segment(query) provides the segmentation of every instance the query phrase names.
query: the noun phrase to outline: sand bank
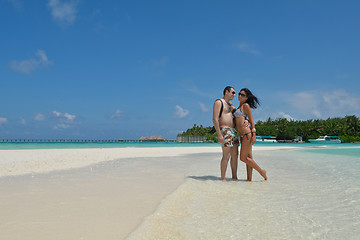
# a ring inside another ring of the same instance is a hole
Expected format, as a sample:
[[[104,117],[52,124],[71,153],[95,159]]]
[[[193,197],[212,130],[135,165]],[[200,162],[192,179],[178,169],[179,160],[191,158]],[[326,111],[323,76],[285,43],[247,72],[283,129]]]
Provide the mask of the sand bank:
[[[9,176],[43,173],[60,170],[65,170],[75,168],[80,168],[101,162],[110,161],[117,159],[152,157],[170,157],[179,156],[185,154],[212,152],[219,152],[220,149],[215,147],[203,147],[197,148],[195,147],[191,148],[119,148],[87,149],[46,149],[24,150],[0,150],[0,177]]]
[[[174,157],[189,154],[212,153],[221,153],[221,149],[219,145],[216,147],[173,147],[151,148],[114,148],[92,149],[45,149],[23,150],[0,150],[0,177],[9,176],[44,173],[60,170],[65,170],[75,168],[80,168],[101,162],[110,161],[117,159],[152,157]],[[289,149],[294,147],[270,147],[262,146],[260,147],[254,147],[254,150],[270,150]]]
[[[221,156],[221,147],[179,147],[177,148],[133,148],[111,149],[73,149],[51,150],[6,150],[0,151],[0,169],[1,173],[0,184],[0,209],[1,213],[0,222],[0,239],[37,239],[123,239],[143,222],[145,218],[153,213],[163,199],[171,193],[190,176],[208,176],[212,179],[219,180],[219,160]],[[254,151],[277,150],[284,148],[276,148],[258,147]],[[239,168],[239,176],[244,178],[244,168],[240,163]]]

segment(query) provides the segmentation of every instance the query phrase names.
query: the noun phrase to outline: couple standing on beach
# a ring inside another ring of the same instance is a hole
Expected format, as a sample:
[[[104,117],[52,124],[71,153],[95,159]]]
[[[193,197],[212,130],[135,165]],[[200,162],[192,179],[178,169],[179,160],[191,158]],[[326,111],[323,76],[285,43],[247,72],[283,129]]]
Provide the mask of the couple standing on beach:
[[[222,99],[217,99],[213,106],[213,121],[214,127],[218,135],[218,139],[222,146],[222,153],[223,153],[220,165],[222,181],[226,181],[225,175],[229,159],[231,158],[230,162],[232,173],[232,179],[237,181],[237,172],[239,149],[238,151],[239,144],[241,141],[240,160],[246,164],[247,174],[247,180],[252,181],[252,172],[254,168],[267,181],[266,170],[260,168],[253,159],[252,154],[252,146],[256,141],[256,131],[252,114],[251,108],[256,108],[259,103],[258,99],[253,95],[249,89],[245,88],[241,89],[238,96],[238,99],[240,103],[238,108],[234,107],[231,102],[236,94],[234,88],[228,85],[223,92],[224,95]]]

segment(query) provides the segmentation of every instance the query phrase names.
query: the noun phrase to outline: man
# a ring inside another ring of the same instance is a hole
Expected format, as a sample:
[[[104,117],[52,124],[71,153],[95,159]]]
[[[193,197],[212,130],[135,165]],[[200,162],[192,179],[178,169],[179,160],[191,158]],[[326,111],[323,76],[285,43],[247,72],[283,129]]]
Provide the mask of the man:
[[[224,95],[222,99],[217,99],[213,106],[213,123],[215,128],[218,135],[218,140],[222,145],[222,153],[223,153],[220,166],[221,172],[221,177],[222,181],[226,181],[225,175],[229,159],[231,158],[230,162],[232,173],[232,179],[237,181],[238,154],[239,140],[238,136],[233,119],[232,109],[233,107],[230,101],[235,97],[235,91],[233,87],[227,86],[223,92]]]

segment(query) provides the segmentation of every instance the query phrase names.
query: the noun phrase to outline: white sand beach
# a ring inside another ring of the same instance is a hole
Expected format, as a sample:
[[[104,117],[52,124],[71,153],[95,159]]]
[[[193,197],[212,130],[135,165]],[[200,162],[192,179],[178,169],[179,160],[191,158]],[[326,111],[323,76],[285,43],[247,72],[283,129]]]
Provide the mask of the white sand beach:
[[[130,158],[159,157],[172,157],[190,154],[213,153],[221,153],[221,148],[220,147],[171,147],[149,148],[100,148],[86,149],[45,149],[23,150],[0,150],[0,177],[9,176],[15,176],[27,174],[32,174],[45,173],[55,171],[79,168],[102,162]],[[294,148],[296,147],[263,147],[254,147],[254,150],[266,151],[267,150],[277,150]]]
[[[182,195],[180,186],[185,189],[192,185],[181,185],[185,182],[194,181],[199,184],[205,181],[211,184],[206,186],[207,190],[216,189],[220,186],[233,186],[234,182],[224,183],[219,182],[221,150],[220,146],[217,147],[179,147],[145,148],[96,149],[19,150],[0,150],[0,209],[1,213],[0,222],[0,239],[37,239],[124,239],[136,229],[141,226],[136,232],[130,235],[130,239],[147,239],[143,234],[156,232],[152,224],[165,220],[154,219],[153,214],[158,210],[161,217],[164,208],[174,196]],[[258,163],[268,170],[269,182],[263,182],[261,177],[254,171],[254,185],[240,185],[235,188],[247,186],[260,187],[259,183],[263,183],[265,188],[269,185],[274,177],[274,172],[279,173],[279,169],[272,169],[272,161],[277,161],[276,152],[290,152],[297,148],[291,147],[254,147],[254,156],[259,156]],[[245,168],[240,161],[239,166],[239,176],[240,180],[237,184],[245,183]],[[175,234],[173,239],[188,239],[183,237]],[[230,177],[230,171],[228,166],[227,177]],[[245,189],[249,195],[251,190]],[[148,226],[152,226],[150,231]]]
[[[47,149],[25,150],[0,150],[0,178],[1,201],[0,209],[1,213],[0,239],[21,239],[25,236],[30,239],[122,239],[139,225],[143,219],[154,211],[162,199],[177,188],[185,179],[189,168],[195,168],[201,162],[191,161],[188,154],[215,154],[221,157],[221,147],[165,147],[161,148],[128,148],[106,149]]]
[[[132,158],[157,157],[173,157],[187,154],[202,153],[212,153],[221,151],[220,147],[189,147],[181,148],[164,147],[162,148],[104,148],[82,149],[45,149],[23,150],[0,150],[0,177],[7,176],[14,176],[28,174],[34,174],[85,167],[90,165],[113,160]]]

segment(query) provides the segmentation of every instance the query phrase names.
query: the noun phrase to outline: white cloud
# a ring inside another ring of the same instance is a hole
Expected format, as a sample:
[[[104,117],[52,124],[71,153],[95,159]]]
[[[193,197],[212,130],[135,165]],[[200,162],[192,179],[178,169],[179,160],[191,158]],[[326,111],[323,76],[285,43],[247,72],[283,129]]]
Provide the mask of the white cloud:
[[[310,112],[317,118],[321,118],[321,114],[319,110],[317,110],[315,109]]]
[[[287,114],[283,112],[279,112],[279,114],[282,118],[286,118],[288,121],[292,120],[296,120],[289,114]]]
[[[61,113],[54,110],[52,113],[54,116],[59,117],[61,116]]]
[[[70,25],[73,24],[76,18],[76,14],[77,10],[76,8],[78,4],[78,1],[64,2],[59,1],[61,0],[49,0],[48,5],[51,11],[52,17],[59,25],[65,27]]]
[[[71,126],[72,125],[61,123],[58,124],[54,126],[53,125],[53,129],[57,130],[70,128]]]
[[[66,119],[71,121],[75,119],[77,117],[74,115],[72,115],[68,113],[65,113],[64,116]]]
[[[38,57],[37,59],[33,58],[20,61],[15,61],[15,60],[10,63],[10,68],[14,70],[22,73],[29,74],[37,69],[41,67],[45,67],[48,65],[52,64],[52,62],[48,60],[46,53],[42,50],[38,50],[35,55]]]
[[[124,112],[118,109],[115,113],[109,116],[109,119],[113,120],[114,119],[121,118],[119,117],[123,116]]]
[[[162,66],[166,65],[168,61],[168,57],[165,56],[163,57],[159,60],[153,60],[153,64],[156,66]]]
[[[22,125],[26,125],[27,123],[25,119],[23,117],[22,119],[21,117],[20,122]]]
[[[8,119],[4,117],[0,117],[0,126],[8,121]]]
[[[71,121],[75,120],[76,116],[71,114],[67,113],[62,114],[62,113],[55,110],[52,111],[53,116],[54,116],[59,119],[70,121]]]
[[[293,111],[292,115],[293,114],[297,113],[302,115],[308,118],[319,118],[338,117],[342,117],[346,115],[360,115],[360,96],[355,95],[350,93],[343,89],[337,89],[330,91],[313,91],[293,93],[288,93],[283,96],[284,104],[289,104]]]
[[[177,105],[175,106],[176,110],[174,114],[174,118],[183,118],[187,116],[190,112],[189,110],[185,109],[184,110],[181,106]]]
[[[211,110],[207,107],[206,107],[204,103],[200,102],[199,101],[200,108],[202,112],[206,113],[210,111]]]
[[[58,119],[69,121],[71,122],[71,121],[75,120],[76,116],[69,113],[66,113],[62,114],[62,113],[55,110],[51,112],[53,116],[57,118]]]
[[[40,61],[47,64],[51,61],[48,60],[48,58],[44,50],[38,50],[36,54],[36,55],[40,57]]]
[[[243,42],[242,42],[235,44],[235,48],[240,51],[242,52],[249,53],[253,55],[258,55],[256,56],[262,55],[261,52],[255,49],[247,43]]]
[[[37,114],[34,119],[37,121],[44,121],[45,120],[45,116],[42,114]]]
[[[55,118],[57,122],[56,125],[53,126],[53,129],[57,130],[66,129],[74,126],[74,125],[78,123],[75,121],[76,117],[76,115],[73,115],[68,113],[64,113],[64,114],[55,110],[54,109],[51,113]]]
[[[34,119],[37,121],[43,121],[47,120],[50,121],[53,126],[53,129],[58,130],[60,130],[70,128],[79,123],[77,120],[76,122],[77,116],[66,112],[64,113],[58,112],[60,111],[53,110],[48,114],[48,118],[44,115],[40,113],[36,115]],[[27,122],[23,119],[21,119],[21,124],[25,125]]]

